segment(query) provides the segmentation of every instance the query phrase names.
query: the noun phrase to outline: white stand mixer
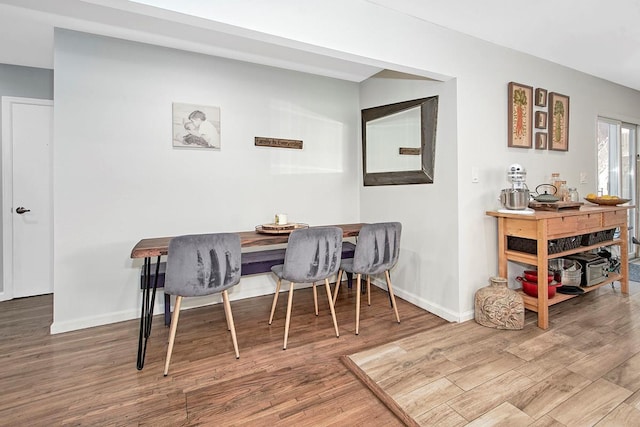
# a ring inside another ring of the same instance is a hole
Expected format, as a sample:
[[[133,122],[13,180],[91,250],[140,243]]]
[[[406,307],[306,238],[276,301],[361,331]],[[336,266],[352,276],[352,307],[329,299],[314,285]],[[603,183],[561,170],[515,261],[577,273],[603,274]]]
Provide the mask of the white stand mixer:
[[[525,168],[519,164],[515,163],[507,167],[507,178],[512,184],[511,188],[502,189],[500,196],[500,200],[506,211],[514,213],[531,213],[534,211],[528,208],[530,197],[530,192],[525,182],[527,173]]]

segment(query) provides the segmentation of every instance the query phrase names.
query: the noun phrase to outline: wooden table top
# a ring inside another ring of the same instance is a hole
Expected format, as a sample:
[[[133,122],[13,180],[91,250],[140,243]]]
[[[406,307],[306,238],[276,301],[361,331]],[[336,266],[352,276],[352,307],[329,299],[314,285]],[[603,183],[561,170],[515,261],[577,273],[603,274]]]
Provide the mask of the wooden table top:
[[[173,237],[162,237],[142,239],[133,248],[131,254],[131,258],[136,258],[155,257],[163,255],[167,255],[169,242]],[[254,230],[252,231],[245,231],[239,232],[242,247],[264,246],[288,243],[288,234],[273,234],[259,233]],[[362,223],[350,224],[335,225],[343,229],[343,237],[356,237],[359,233]]]
[[[625,210],[635,208],[633,205],[624,204],[624,205],[615,206],[595,205],[584,205],[577,209],[564,209],[557,211],[552,211],[534,210],[533,213],[527,214],[504,210],[486,211],[486,215],[495,217],[516,218],[527,220],[536,220],[580,215]]]

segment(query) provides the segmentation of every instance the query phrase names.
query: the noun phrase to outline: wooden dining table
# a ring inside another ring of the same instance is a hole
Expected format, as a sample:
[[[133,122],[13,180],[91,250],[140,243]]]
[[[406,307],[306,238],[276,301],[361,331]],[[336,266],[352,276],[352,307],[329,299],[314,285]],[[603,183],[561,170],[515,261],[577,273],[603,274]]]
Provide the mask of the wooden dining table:
[[[168,248],[173,237],[162,237],[144,238],[135,245],[131,252],[131,259],[144,258],[143,271],[144,282],[142,286],[143,293],[141,307],[141,313],[137,360],[137,370],[143,369],[148,339],[151,333],[152,324],[156,293],[158,286],[158,280],[160,273],[161,257],[168,254]],[[242,248],[265,247],[284,244],[288,242],[289,233],[267,233],[254,230],[237,232],[240,237]],[[339,227],[343,230],[343,238],[357,237],[363,224],[358,222],[353,224],[346,224],[332,225]],[[155,267],[155,274],[151,273],[152,258],[156,258]]]

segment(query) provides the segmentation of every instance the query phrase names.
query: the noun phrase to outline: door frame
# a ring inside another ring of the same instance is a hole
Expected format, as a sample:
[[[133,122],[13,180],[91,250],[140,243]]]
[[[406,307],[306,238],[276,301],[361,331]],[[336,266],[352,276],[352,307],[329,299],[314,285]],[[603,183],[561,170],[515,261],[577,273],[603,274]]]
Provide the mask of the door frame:
[[[2,291],[0,291],[0,301],[9,300],[13,298],[14,291],[13,286],[13,161],[12,132],[12,105],[17,104],[27,104],[53,107],[53,100],[20,97],[2,96],[2,136],[1,140],[2,170],[1,176],[2,180],[2,260],[1,268],[2,272]],[[51,168],[53,165],[53,146],[49,152],[49,161]],[[51,175],[47,184],[51,187]],[[51,206],[51,216],[53,216],[53,206]],[[53,229],[50,230],[53,238]],[[50,222],[53,227],[52,217]],[[51,278],[53,282],[53,272]]]
[[[616,115],[598,115],[596,123],[596,140],[599,141],[598,131],[600,123],[605,123],[610,127],[614,126],[616,139],[615,143],[609,143],[610,147],[608,155],[611,161],[612,155],[611,145],[615,148],[616,167],[619,169],[612,172],[611,162],[607,170],[608,182],[607,188],[600,188],[599,175],[596,179],[599,189],[606,190],[610,195],[612,191],[623,197],[628,197],[631,199],[630,204],[636,207],[628,209],[628,216],[629,242],[627,250],[630,259],[635,259],[638,255],[638,245],[631,244],[632,238],[639,237],[637,200],[640,200],[640,191],[638,167],[638,158],[640,138],[640,125],[635,123],[640,123],[640,119],[636,118],[611,118]],[[630,169],[629,174],[631,187],[629,194],[623,194],[623,183],[626,177],[623,170],[623,165],[627,163],[622,161],[622,129],[628,129],[633,130],[633,139],[629,139],[629,163]],[[597,174],[599,171],[598,166],[596,166]],[[596,155],[597,159],[599,159],[599,154]]]

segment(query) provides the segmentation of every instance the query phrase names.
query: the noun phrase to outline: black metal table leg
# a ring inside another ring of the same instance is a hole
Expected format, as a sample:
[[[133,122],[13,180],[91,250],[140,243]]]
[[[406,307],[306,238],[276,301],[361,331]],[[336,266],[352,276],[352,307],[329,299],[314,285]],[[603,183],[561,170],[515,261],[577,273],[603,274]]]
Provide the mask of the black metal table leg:
[[[153,287],[150,282],[151,270],[151,264],[149,256],[144,258],[144,280],[141,313],[139,337],[137,360],[137,370],[143,369],[147,346],[147,342],[151,332],[152,323],[159,272],[160,260],[161,256],[157,256],[156,269]]]

